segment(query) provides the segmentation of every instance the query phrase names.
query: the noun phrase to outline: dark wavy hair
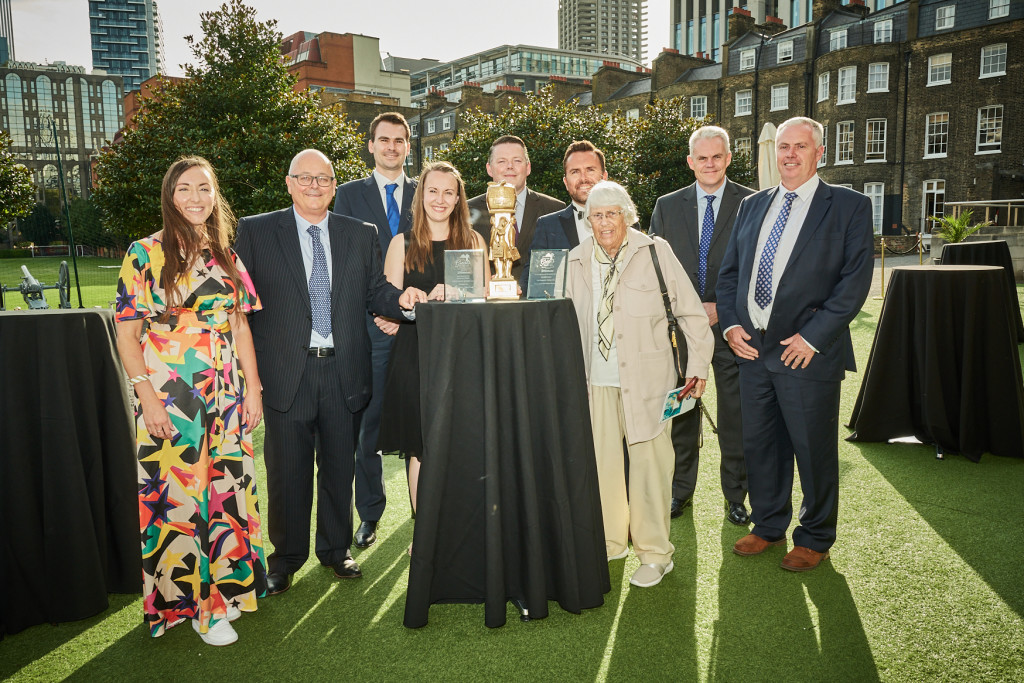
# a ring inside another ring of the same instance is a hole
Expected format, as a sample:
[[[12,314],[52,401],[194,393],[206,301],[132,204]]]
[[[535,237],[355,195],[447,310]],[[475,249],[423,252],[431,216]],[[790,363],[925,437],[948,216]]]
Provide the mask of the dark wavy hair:
[[[450,163],[444,161],[428,162],[423,166],[413,200],[413,219],[409,245],[405,255],[405,267],[408,272],[414,270],[422,272],[427,264],[433,262],[433,255],[430,230],[426,212],[423,206],[423,195],[427,177],[431,173],[446,173],[454,176],[457,182],[458,199],[455,207],[449,217],[449,233],[446,243],[446,249],[471,249],[475,247],[472,227],[470,222],[464,181],[458,170]]]
[[[204,242],[208,245],[214,259],[231,279],[235,287],[235,301],[237,306],[243,285],[229,248],[236,224],[236,219],[228,203],[221,194],[215,171],[206,159],[196,156],[187,156],[179,159],[172,164],[163,178],[161,190],[161,202],[163,225],[162,245],[164,254],[164,263],[161,275],[161,285],[166,293],[167,312],[163,315],[164,321],[169,318],[171,309],[180,306],[183,302],[178,286],[182,277],[186,275],[196,260],[200,257]],[[212,212],[205,222],[205,235],[189,222],[176,207],[173,199],[176,186],[183,173],[197,166],[207,171],[211,178],[214,192],[214,203]]]

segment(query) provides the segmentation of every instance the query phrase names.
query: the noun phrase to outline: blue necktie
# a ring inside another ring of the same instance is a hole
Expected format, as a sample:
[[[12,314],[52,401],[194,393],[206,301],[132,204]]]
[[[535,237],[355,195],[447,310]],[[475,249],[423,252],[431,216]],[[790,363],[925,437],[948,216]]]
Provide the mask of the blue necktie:
[[[397,183],[392,183],[385,186],[386,194],[386,209],[388,222],[393,236],[397,235],[400,221],[400,213],[399,208],[395,199],[394,194],[397,188]]]
[[[714,195],[706,195],[707,205],[702,224],[699,243],[699,271],[700,293],[703,298],[706,284],[707,268],[707,259],[714,228],[714,214],[713,207]]]
[[[755,289],[755,303],[763,310],[772,300],[772,279],[775,254],[784,228],[788,219],[792,203],[798,193],[793,192],[787,192],[785,196],[785,200],[782,206],[764,247],[759,264]]]
[[[311,237],[313,254],[313,263],[308,285],[309,290],[313,324],[313,329],[321,336],[327,339],[331,334],[330,291],[330,281],[328,273],[325,252],[320,237],[320,230],[318,226],[312,225],[307,229]]]

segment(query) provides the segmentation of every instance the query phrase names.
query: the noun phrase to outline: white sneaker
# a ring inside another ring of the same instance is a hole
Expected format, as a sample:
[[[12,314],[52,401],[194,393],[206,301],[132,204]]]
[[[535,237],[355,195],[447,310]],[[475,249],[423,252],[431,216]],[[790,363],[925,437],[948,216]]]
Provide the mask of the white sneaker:
[[[642,564],[634,573],[630,581],[631,584],[639,587],[650,587],[658,584],[662,579],[664,575],[670,572],[675,567],[671,560],[668,564]]]
[[[232,605],[228,605],[226,609],[226,617],[229,622],[233,622],[240,618],[242,614],[241,610],[239,608]]]
[[[625,558],[628,554],[629,550],[627,546],[624,550],[617,554],[612,556],[608,556],[608,562],[612,561]]]
[[[193,619],[192,624],[194,629],[200,636],[204,643],[215,646],[226,646],[234,643],[239,639],[237,634],[227,619],[222,619],[218,621],[204,634],[200,632],[200,625],[198,619]]]

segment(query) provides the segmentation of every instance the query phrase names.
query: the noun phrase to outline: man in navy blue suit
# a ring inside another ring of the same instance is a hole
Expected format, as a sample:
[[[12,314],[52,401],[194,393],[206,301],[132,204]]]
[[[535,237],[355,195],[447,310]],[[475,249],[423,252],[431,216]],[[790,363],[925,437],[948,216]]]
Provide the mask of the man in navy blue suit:
[[[374,158],[375,168],[368,178],[348,182],[338,187],[332,212],[352,217],[375,226],[382,254],[386,254],[392,238],[410,229],[412,220],[411,208],[416,182],[405,176],[404,167],[409,151],[410,128],[402,113],[385,112],[378,115],[370,124],[368,148]],[[363,415],[357,442],[355,460],[355,506],[361,522],[354,536],[354,545],[361,550],[370,546],[376,541],[376,529],[384,511],[386,502],[381,455],[377,447],[387,366],[393,337],[386,330],[396,330],[399,322],[378,316],[367,315],[366,325],[372,345],[372,396]]]
[[[524,293],[527,293],[529,271],[530,249],[572,249],[592,233],[583,216],[583,211],[591,189],[596,183],[607,179],[604,153],[588,140],[571,142],[563,157],[564,183],[571,200],[570,205],[561,210],[545,215],[538,219],[532,242],[525,251],[521,250],[523,269],[520,279],[520,285]]]
[[[822,182],[815,171],[823,152],[823,126],[807,117],[794,117],[779,125],[775,148],[782,185],[753,194],[741,202],[717,284],[718,313],[722,330],[739,363],[743,441],[754,529],[734,544],[734,553],[745,556],[761,554],[770,546],[784,545],[792,514],[793,461],[795,456],[803,494],[798,525],[793,532],[794,548],[783,558],[782,567],[792,571],[812,570],[827,558],[835,540],[838,506],[838,418],[841,382],[847,370],[856,370],[849,326],[865,301],[872,278],[873,236],[870,201],[861,193]]]

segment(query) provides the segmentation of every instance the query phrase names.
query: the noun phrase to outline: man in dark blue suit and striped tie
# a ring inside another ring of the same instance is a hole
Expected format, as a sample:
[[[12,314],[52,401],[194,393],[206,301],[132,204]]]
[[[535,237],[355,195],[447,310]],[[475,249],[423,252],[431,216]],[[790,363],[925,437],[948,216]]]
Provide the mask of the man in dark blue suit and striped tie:
[[[374,171],[366,178],[349,182],[338,187],[333,212],[375,225],[382,256],[386,255],[392,238],[409,230],[412,222],[411,208],[416,182],[405,175],[404,167],[409,151],[410,128],[404,116],[396,112],[383,112],[370,123],[368,148],[374,159]],[[381,455],[377,449],[384,389],[391,346],[398,323],[385,317],[368,315],[366,323],[372,346],[373,393],[363,416],[356,446],[355,507],[361,521],[353,539],[357,548],[367,548],[375,542],[377,526],[383,514],[386,502]]]
[[[251,316],[251,330],[263,385],[266,429],[264,455],[267,471],[268,507],[266,516],[269,537],[276,550],[268,558],[267,588],[270,595],[288,590],[292,576],[308,559],[315,461],[317,478],[315,554],[322,565],[331,567],[338,578],[358,578],[362,572],[350,553],[353,532],[352,499],[355,441],[362,413],[371,395],[370,343],[365,324],[366,313],[397,318],[427,296],[413,287],[401,292],[384,278],[379,245],[374,226],[328,212],[336,184],[331,161],[318,150],[304,150],[293,158],[286,180],[293,207],[239,220],[235,249],[247,267],[264,308]]]

